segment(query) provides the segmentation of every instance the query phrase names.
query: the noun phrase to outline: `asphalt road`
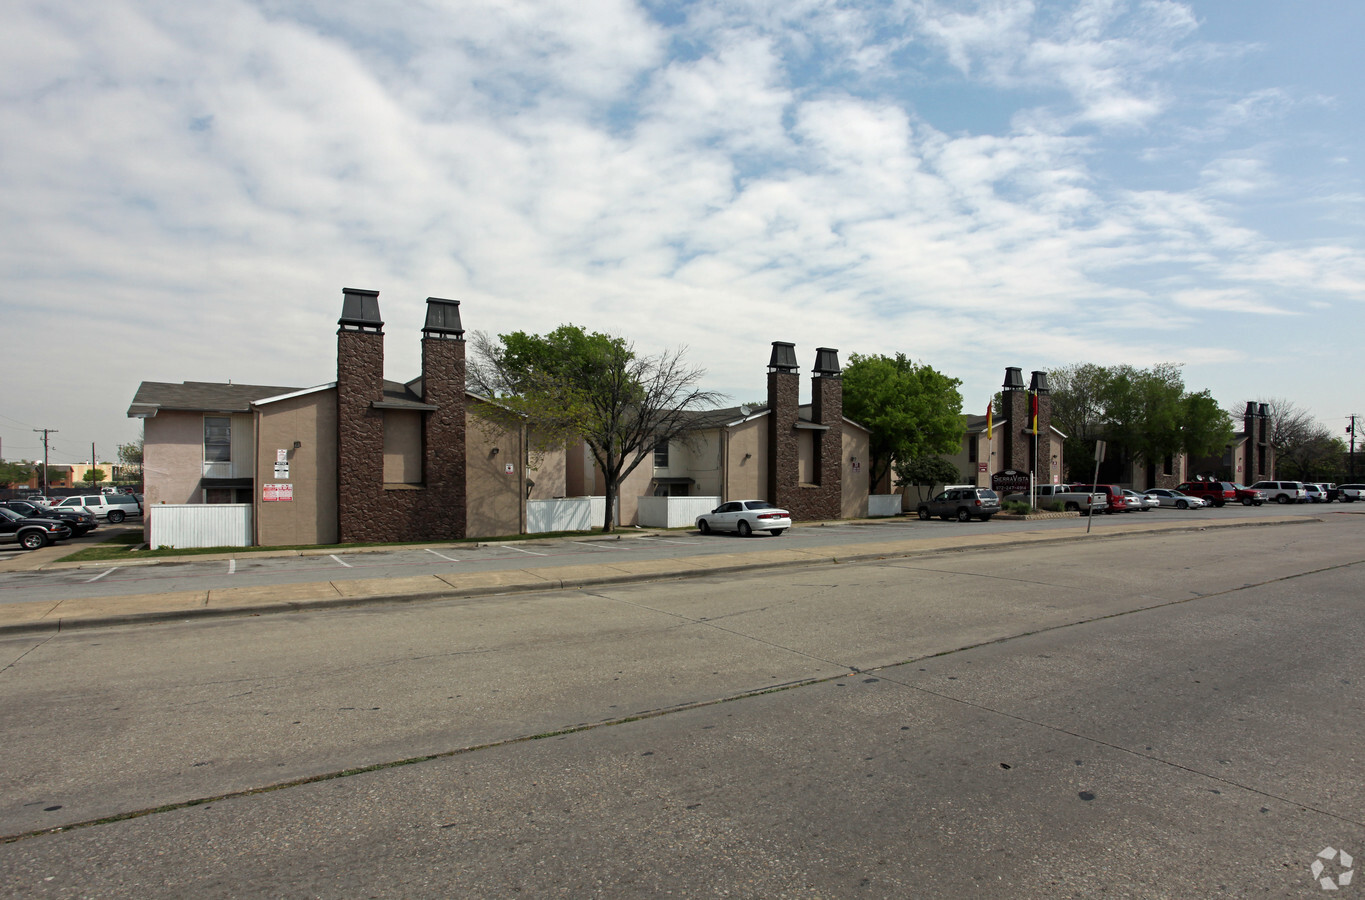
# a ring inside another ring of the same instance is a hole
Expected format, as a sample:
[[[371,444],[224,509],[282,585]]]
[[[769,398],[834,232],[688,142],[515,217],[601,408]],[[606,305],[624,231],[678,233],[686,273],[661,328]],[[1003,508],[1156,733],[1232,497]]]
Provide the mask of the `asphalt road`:
[[[837,543],[851,546],[894,540],[934,539],[949,535],[1005,534],[1023,532],[1082,533],[1089,523],[1094,534],[1116,531],[1130,523],[1226,521],[1253,521],[1289,515],[1311,517],[1365,513],[1365,504],[1334,504],[1188,510],[1167,509],[1096,517],[1093,523],[1077,518],[1025,521],[996,520],[967,523],[897,519],[834,522],[794,528],[777,538],[761,533],[747,539],[732,535],[702,536],[693,531],[646,532],[624,529],[616,537],[586,536],[580,539],[453,545],[334,553],[322,551],[309,556],[274,556],[243,552],[235,559],[205,560],[194,557],[161,560],[155,565],[101,564],[72,569],[52,568],[35,571],[0,572],[0,603],[185,591],[444,574],[459,574],[584,564],[613,559],[650,560],[725,554],[761,549],[822,547]],[[91,542],[114,529],[109,525],[81,540]]]
[[[608,588],[237,620],[207,620],[0,639],[0,734],[6,751],[0,793],[0,890],[14,897],[641,897],[1087,897],[1322,896],[1308,867],[1330,846],[1323,877],[1343,878],[1341,850],[1365,853],[1365,784],[1360,777],[1365,697],[1360,583],[1365,516],[1338,515],[1307,525],[1195,532]]]

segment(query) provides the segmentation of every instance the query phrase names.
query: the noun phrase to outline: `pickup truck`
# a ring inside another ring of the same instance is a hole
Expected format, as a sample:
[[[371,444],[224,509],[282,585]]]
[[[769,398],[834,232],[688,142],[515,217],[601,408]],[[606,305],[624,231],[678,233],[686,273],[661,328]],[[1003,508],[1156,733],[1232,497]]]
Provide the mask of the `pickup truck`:
[[[1104,511],[1108,505],[1106,494],[1075,490],[1071,486],[1045,484],[1035,487],[1036,502],[1052,501],[1060,503],[1065,511],[1089,512],[1093,510]],[[1029,502],[1030,498],[1027,493],[1016,493],[1005,497],[1006,502]]]

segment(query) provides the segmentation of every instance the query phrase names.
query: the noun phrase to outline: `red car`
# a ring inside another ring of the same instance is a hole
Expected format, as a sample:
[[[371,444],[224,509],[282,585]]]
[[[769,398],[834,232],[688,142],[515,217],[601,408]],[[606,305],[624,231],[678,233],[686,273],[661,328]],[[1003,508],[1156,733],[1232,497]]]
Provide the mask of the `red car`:
[[[1115,512],[1129,512],[1139,508],[1130,503],[1124,494],[1123,490],[1119,485],[1109,484],[1074,484],[1070,487],[1075,491],[1079,491],[1102,494],[1106,497],[1108,505],[1104,511],[1106,515]]]
[[[1204,499],[1216,507],[1222,507],[1227,503],[1239,501],[1237,489],[1233,483],[1220,481],[1191,481],[1179,485],[1176,489],[1183,493]]]

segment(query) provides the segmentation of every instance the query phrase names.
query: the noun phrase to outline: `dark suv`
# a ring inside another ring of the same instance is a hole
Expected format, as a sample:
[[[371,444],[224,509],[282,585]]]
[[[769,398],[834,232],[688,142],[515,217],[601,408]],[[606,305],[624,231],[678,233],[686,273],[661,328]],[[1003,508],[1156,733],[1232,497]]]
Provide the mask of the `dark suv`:
[[[1233,483],[1220,481],[1191,481],[1179,485],[1176,489],[1183,493],[1201,498],[1206,500],[1216,507],[1223,507],[1226,503],[1239,501],[1237,489]]]
[[[59,520],[71,528],[74,537],[80,537],[98,527],[98,523],[92,513],[75,510],[58,510],[43,506],[24,500],[2,500],[0,505],[26,517]]]
[[[1000,501],[995,491],[985,488],[953,488],[944,491],[930,500],[920,503],[917,510],[919,519],[927,520],[935,514],[946,521],[954,517],[961,522],[967,522],[974,518],[978,518],[984,522],[1000,510]]]
[[[57,519],[33,518],[25,517],[7,508],[0,508],[0,543],[17,543],[25,549],[32,550],[41,548],[52,542],[69,538],[73,532],[67,525]]]

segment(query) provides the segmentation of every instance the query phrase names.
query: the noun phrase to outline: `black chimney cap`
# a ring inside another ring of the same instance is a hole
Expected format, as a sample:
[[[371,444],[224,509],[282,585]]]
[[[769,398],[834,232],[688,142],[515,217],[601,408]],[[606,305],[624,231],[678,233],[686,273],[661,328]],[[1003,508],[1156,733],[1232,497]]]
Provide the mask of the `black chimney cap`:
[[[423,337],[444,338],[463,340],[464,331],[459,312],[460,301],[432,297],[428,297],[426,321],[422,331]]]
[[[1022,377],[1022,372],[1020,367],[1007,367],[1003,389],[1008,391],[1013,390],[1024,390],[1024,383]]]
[[[1259,403],[1258,415],[1264,418],[1270,418],[1270,412],[1269,405],[1265,403]]]
[[[1253,401],[1248,401],[1246,404],[1246,408],[1243,416],[1250,418],[1258,415],[1257,404]]]
[[[1047,377],[1047,373],[1042,371],[1033,371],[1030,389],[1037,393],[1049,393],[1049,389]]]
[[[383,322],[380,317],[378,302],[379,291],[343,288],[343,306],[342,315],[338,322],[340,331],[359,331],[382,333]]]
[[[774,341],[772,345],[772,352],[769,364],[769,371],[796,373],[798,368],[795,352],[795,343]]]
[[[830,377],[838,377],[841,373],[837,355],[839,350],[828,348],[817,348],[817,355],[813,371],[817,376]]]

